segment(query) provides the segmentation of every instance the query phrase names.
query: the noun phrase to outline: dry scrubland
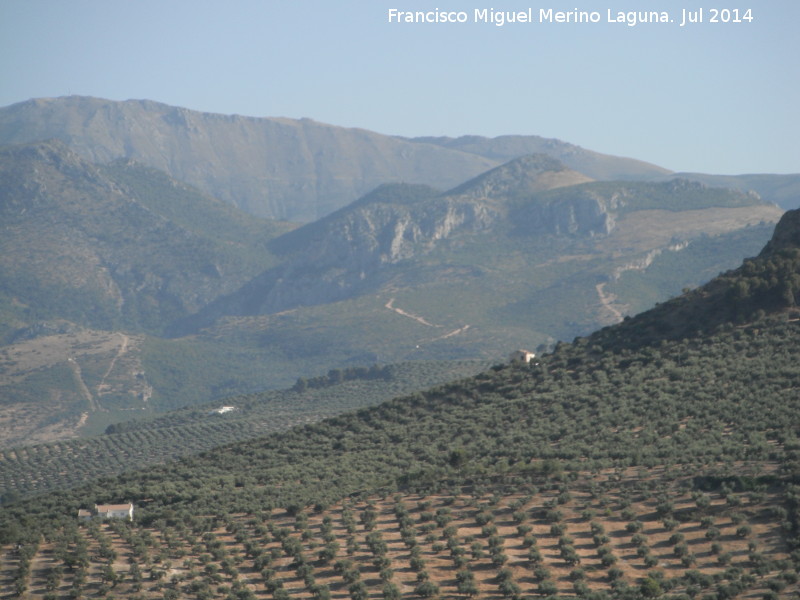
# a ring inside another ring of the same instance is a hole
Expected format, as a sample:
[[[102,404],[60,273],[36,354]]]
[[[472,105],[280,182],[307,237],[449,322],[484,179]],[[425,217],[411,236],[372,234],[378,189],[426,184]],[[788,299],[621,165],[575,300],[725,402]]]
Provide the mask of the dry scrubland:
[[[0,570],[1,597],[48,598],[252,598],[305,598],[464,597],[497,598],[565,596],[632,586],[645,597],[663,594],[698,596],[727,590],[738,598],[793,597],[800,589],[782,537],[788,522],[782,491],[764,486],[750,491],[690,492],[690,482],[667,488],[643,484],[650,473],[612,474],[606,482],[585,481],[539,489],[526,485],[522,493],[499,495],[489,489],[461,489],[437,495],[357,498],[333,507],[291,515],[282,510],[267,514],[230,516],[224,519],[197,517],[186,523],[156,523],[156,529],[118,522],[75,526],[75,530],[32,549],[3,548]],[[25,553],[32,556],[26,569]]]
[[[6,346],[0,350],[0,394],[4,394],[3,413],[0,417],[0,448],[77,438],[90,413],[108,410],[107,400],[114,407],[124,406],[123,410],[135,411],[144,410],[152,390],[145,378],[141,357],[141,346],[145,336],[130,336],[120,332],[106,332],[76,328],[70,333],[41,336]],[[16,386],[23,386],[36,377],[47,378],[56,385],[41,385],[22,394]],[[40,402],[44,396],[48,402]]]

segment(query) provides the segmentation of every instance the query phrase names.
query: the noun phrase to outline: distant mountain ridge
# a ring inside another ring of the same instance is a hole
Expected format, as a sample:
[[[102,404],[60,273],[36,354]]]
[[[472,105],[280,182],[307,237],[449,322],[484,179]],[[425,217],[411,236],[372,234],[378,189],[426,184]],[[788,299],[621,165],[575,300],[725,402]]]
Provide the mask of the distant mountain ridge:
[[[516,259],[504,259],[504,248],[530,248],[531,258],[558,260],[557,254],[536,244],[548,239],[603,261],[613,262],[608,250],[596,245],[596,240],[606,239],[626,216],[637,212],[641,220],[637,228],[656,227],[660,216],[647,213],[654,209],[694,215],[694,222],[710,222],[740,210],[776,220],[779,210],[764,204],[756,194],[708,187],[704,184],[678,179],[662,183],[632,182],[594,182],[547,155],[533,155],[510,161],[442,194],[423,186],[385,185],[335,213],[276,238],[270,245],[285,261],[259,275],[236,292],[218,300],[177,329],[183,332],[226,315],[256,315],[336,302],[387,289],[399,290],[446,280],[453,260],[460,263],[459,255],[482,255],[492,263],[493,278],[520,281],[525,279],[518,267],[508,268]],[[611,276],[609,270],[587,271],[572,283],[582,288],[592,288],[599,278]],[[479,284],[489,273],[475,262],[463,278]],[[645,241],[645,252],[659,252],[677,243],[669,239],[665,245]],[[641,250],[615,250],[616,255],[637,259]],[[677,229],[673,233],[685,242],[694,236]],[[498,280],[493,285],[501,297],[507,284]],[[701,214],[702,209],[718,209],[716,214]],[[481,249],[494,238],[494,248]],[[448,251],[448,260],[438,255]],[[531,290],[539,283],[530,281]]]
[[[688,172],[675,172],[641,161],[626,158],[624,163],[619,163],[619,158],[590,151],[575,145],[537,136],[505,135],[492,138],[470,135],[456,138],[446,137],[418,137],[411,140],[475,154],[487,158],[504,162],[528,154],[544,153],[558,160],[567,166],[597,180],[627,180],[664,181],[677,177],[706,184],[712,187],[723,187],[744,192],[755,191],[765,200],[776,204],[785,209],[800,208],[800,174],[756,174],[722,175]]]
[[[520,137],[515,156],[486,149],[487,156],[481,155],[473,144],[467,151],[451,145],[384,135],[361,129],[350,129],[319,123],[308,119],[262,118],[204,113],[145,100],[112,101],[86,96],[35,99],[0,108],[0,144],[16,144],[57,138],[90,162],[104,163],[121,158],[132,159],[160,170],[251,213],[272,218],[311,222],[349,203],[385,182],[422,183],[445,190],[518,156],[539,152],[571,159],[570,166],[591,176],[595,171],[607,178],[638,178],[645,174],[662,175],[668,171],[642,162],[599,154],[556,140]]]
[[[469,135],[456,138],[446,137],[422,137],[410,138],[412,141],[429,144],[473,154],[502,162],[506,162],[524,155],[537,154],[546,154],[567,166],[597,180],[620,180],[649,178],[657,175],[666,176],[673,173],[667,169],[642,161],[630,158],[623,158],[593,152],[576,145],[549,138],[532,135],[504,135],[493,138]]]
[[[310,222],[388,181],[410,181],[447,187],[494,166],[493,162],[477,156],[404,141],[363,130],[342,128],[318,123],[308,119],[258,118],[204,113],[144,100],[117,102],[85,97],[72,96],[53,99],[36,99],[0,109],[0,144],[24,143],[57,137],[88,161],[103,163],[124,157],[154,167],[255,215]]]

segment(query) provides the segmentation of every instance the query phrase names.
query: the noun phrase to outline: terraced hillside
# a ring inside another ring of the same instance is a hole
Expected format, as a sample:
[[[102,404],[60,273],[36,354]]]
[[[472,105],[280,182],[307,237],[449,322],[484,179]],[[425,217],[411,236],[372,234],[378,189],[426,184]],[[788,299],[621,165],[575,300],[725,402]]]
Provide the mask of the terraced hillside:
[[[120,521],[71,525],[37,545],[3,549],[0,565],[0,587],[28,598],[316,598],[440,598],[604,597],[624,593],[633,598],[661,597],[754,598],[792,597],[800,588],[784,537],[797,517],[797,491],[750,479],[746,490],[738,482],[715,482],[714,490],[700,491],[686,478],[664,485],[663,472],[621,470],[572,481],[540,481],[541,487],[520,481],[443,489],[436,494],[356,497],[323,510],[275,511],[246,515],[196,516],[187,521],[160,520],[149,527]]]

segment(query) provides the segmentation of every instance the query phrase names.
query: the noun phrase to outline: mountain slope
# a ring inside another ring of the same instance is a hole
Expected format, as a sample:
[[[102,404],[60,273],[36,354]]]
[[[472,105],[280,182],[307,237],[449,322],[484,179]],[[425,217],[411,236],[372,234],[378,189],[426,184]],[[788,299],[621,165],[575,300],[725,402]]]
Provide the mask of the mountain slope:
[[[701,182],[707,185],[745,191],[754,190],[766,201],[774,203],[786,210],[800,208],[800,174],[753,174],[724,176],[695,173],[681,173],[675,175],[688,179]]]
[[[745,192],[754,191],[766,201],[777,204],[785,210],[799,208],[800,198],[800,174],[761,174],[721,175],[675,172],[638,160],[604,155],[570,144],[553,139],[542,138],[538,136],[521,136],[507,135],[494,138],[475,136],[464,136],[456,138],[440,137],[411,138],[415,142],[427,143],[474,154],[490,159],[504,162],[528,154],[545,153],[571,168],[597,180],[625,180],[666,181],[677,177],[700,182],[712,187],[721,187]]]
[[[62,143],[53,141],[0,148],[0,217],[4,227],[0,242],[0,361],[0,401],[4,410],[1,444],[33,442],[74,436],[77,431],[90,431],[107,419],[118,420],[170,405],[164,389],[153,382],[163,379],[165,361],[155,364],[148,360],[152,339],[143,334],[158,335],[169,322],[197,310],[220,295],[231,291],[274,262],[266,246],[270,238],[290,228],[287,224],[269,223],[244,214],[156,171],[130,162],[98,166],[84,161]],[[175,345],[170,358],[194,359],[194,369],[202,369],[202,353]],[[239,372],[235,365],[206,367],[204,373],[224,371],[229,379]],[[213,393],[203,387],[192,401],[211,399]],[[233,386],[232,391],[253,390],[255,380],[245,387]],[[214,383],[220,393],[231,388],[218,381]]]
[[[57,98],[39,98],[0,108],[0,144],[17,144],[58,138],[89,162],[104,163],[117,159],[132,159],[160,170],[209,194],[257,215],[280,219],[310,222],[336,210],[385,182],[420,183],[445,190],[490,168],[526,155],[544,153],[595,180],[660,180],[677,176],[671,171],[642,161],[598,153],[555,139],[515,135],[486,138],[478,136],[405,138],[322,124],[309,119],[263,118],[203,113],[146,100],[112,101],[88,97],[73,96]],[[704,174],[678,175],[711,185],[758,192],[766,201],[794,209],[798,175],[763,175],[719,176]]]
[[[744,323],[771,313],[779,313],[790,319],[795,316],[800,298],[800,210],[785,212],[776,226],[772,237],[757,257],[746,259],[740,267],[723,273],[708,283],[660,305],[623,323],[608,336],[616,343],[634,347],[651,343],[655,339],[675,339],[692,335],[734,323]],[[597,334],[601,339],[605,333],[601,332]]]
[[[441,137],[424,137],[412,138],[412,141],[431,144],[478,155],[501,162],[505,162],[525,155],[542,153],[558,160],[570,168],[580,172],[594,179],[605,180],[648,179],[655,176],[666,176],[671,172],[666,169],[638,160],[607,155],[591,151],[559,140],[537,136],[505,135],[492,138],[477,136],[462,136],[457,138]]]
[[[118,102],[86,97],[70,97],[31,100],[0,109],[0,144],[12,144],[57,138],[90,162],[105,163],[119,158],[132,159],[159,170],[253,214],[272,218],[310,222],[348,203],[384,182],[404,181],[450,187],[493,166],[497,163],[474,155],[405,141],[360,129],[348,129],[315,122],[309,119],[259,118],[203,113],[144,100]]]
[[[630,179],[667,174],[667,170],[643,162],[601,154],[556,140],[548,140],[535,136],[507,136],[491,139],[473,137],[408,139],[318,123],[308,119],[262,118],[208,114],[145,100],[118,102],[88,97],[36,98],[0,109],[0,144],[16,144],[57,138],[90,162],[105,163],[119,158],[132,159],[162,171],[255,215],[306,222],[312,221],[341,207],[385,182],[421,183],[445,190],[494,166],[528,154],[545,153],[594,179]]]
[[[81,494],[108,500],[122,493],[149,509],[151,517],[181,507],[207,513],[263,510],[268,507],[327,503],[345,495],[374,488],[432,490],[446,482],[467,482],[474,478],[552,474],[557,470],[580,472],[617,467],[661,465],[684,472],[736,476],[759,474],[766,467],[780,475],[795,474],[800,467],[800,448],[796,436],[800,415],[793,397],[798,374],[800,322],[786,319],[784,309],[765,296],[753,295],[753,302],[761,303],[751,319],[740,324],[721,320],[713,335],[698,333],[679,339],[655,336],[638,346],[628,344],[631,330],[653,322],[666,309],[658,308],[570,344],[562,344],[532,365],[500,365],[485,373],[267,439],[232,446],[140,475],[131,475],[79,491],[57,514],[72,510]],[[698,308],[703,317],[704,290],[716,290],[730,274],[671,304]],[[3,518],[37,510],[55,510],[51,499],[6,510]],[[800,252],[796,246],[774,250],[771,245],[756,261],[766,265],[786,251]],[[744,266],[734,272],[745,276],[750,267]],[[790,272],[798,274],[800,263],[795,263]],[[199,481],[211,486],[197,490]],[[797,214],[783,220],[789,224]]]
[[[747,313],[719,319],[711,334],[676,323],[678,317],[699,320],[706,317],[706,305],[742,281],[782,263],[772,287],[785,286],[787,277],[800,276],[800,212],[784,216],[771,243],[752,261],[672,303],[686,310],[681,316],[660,307],[571,344],[563,344],[530,364],[499,365],[484,373],[261,440],[231,445],[196,457],[5,506],[0,511],[2,541],[22,544],[6,554],[9,587],[45,589],[43,569],[29,569],[31,559],[83,566],[83,577],[55,574],[60,593],[105,591],[112,585],[173,595],[233,592],[237,597],[334,597],[469,595],[500,599],[528,594],[607,598],[650,598],[666,594],[775,598],[796,592],[800,574],[800,487],[800,413],[797,409],[796,383],[800,374],[800,321],[792,316],[794,308],[754,288]],[[75,525],[76,510],[96,502],[121,502],[135,502],[136,523]],[[631,342],[631,332],[667,315],[668,334]],[[155,589],[132,569],[114,563],[113,547],[164,584]]]
[[[509,329],[530,327],[528,345],[584,333],[609,321],[607,299],[597,285],[615,281],[625,270],[644,270],[660,252],[682,252],[703,235],[723,235],[752,224],[775,222],[782,211],[761,201],[756,194],[736,192],[681,180],[659,183],[629,182],[587,182],[585,177],[544,154],[516,159],[442,194],[422,186],[385,185],[347,207],[275,239],[270,246],[285,261],[180,325],[178,332],[206,326],[225,315],[242,316],[268,314],[375,296],[387,304],[399,298],[430,323],[440,323],[449,331],[473,328],[457,338],[467,347],[495,347],[497,340],[487,341]],[[674,289],[700,283],[677,265],[670,275]],[[627,302],[640,302],[634,294],[609,311],[618,315]],[[762,245],[770,233],[765,226],[757,243]],[[745,256],[741,254],[731,263],[716,262],[723,269]],[[362,315],[363,324],[371,323],[371,316]],[[582,323],[569,315],[583,314]]]
[[[197,404],[147,418],[108,425],[104,434],[36,445],[36,434],[18,437],[15,444],[0,444],[0,500],[69,488],[106,476],[139,469],[207,451],[235,442],[281,433],[293,427],[315,422],[331,416],[374,405],[397,396],[425,389],[444,382],[476,373],[487,367],[486,363],[474,361],[426,362],[332,370],[325,376],[299,379],[292,388],[228,397],[213,404]],[[6,442],[19,426],[5,408],[1,442]],[[222,401],[231,411],[220,411]]]
[[[123,328],[156,331],[171,320],[194,311],[271,263],[263,243],[280,228],[236,215],[230,208],[164,176],[132,165],[98,167],[84,161],[58,141],[0,148],[0,208],[5,226],[0,263],[2,294],[19,319],[66,318],[99,329]],[[177,217],[177,212],[192,216]],[[10,319],[2,319],[7,328]]]
[[[747,225],[776,219],[779,211],[747,195],[678,182],[658,184],[593,182],[546,155],[527,156],[495,168],[443,194],[425,186],[390,184],[314,223],[293,230],[288,224],[261,222],[139,163],[120,161],[101,166],[85,162],[58,141],[4,148],[0,156],[6,234],[2,241],[0,308],[6,349],[1,357],[0,393],[10,400],[5,443],[54,439],[101,430],[110,422],[259,389],[283,387],[312,372],[375,363],[463,358],[497,360],[516,347],[531,348],[580,335],[621,318],[633,306],[646,306],[685,286],[699,283],[695,269],[679,264],[659,272],[660,294],[615,284],[621,273],[640,272],[664,253],[692,257],[712,273],[731,267],[768,233],[765,225],[751,232],[744,250],[719,253],[692,244],[703,235],[726,235]],[[179,339],[157,339],[167,326]]]

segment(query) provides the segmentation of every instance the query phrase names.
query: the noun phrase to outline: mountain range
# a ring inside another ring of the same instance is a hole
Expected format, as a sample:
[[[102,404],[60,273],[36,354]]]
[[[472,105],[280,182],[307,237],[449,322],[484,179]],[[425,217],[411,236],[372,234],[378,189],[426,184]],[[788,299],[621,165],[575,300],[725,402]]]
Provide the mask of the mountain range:
[[[393,182],[424,184],[446,190],[501,164],[528,154],[546,154],[595,180],[657,179],[674,175],[671,171],[645,162],[597,153],[556,139],[513,135],[490,138],[467,136],[456,138],[404,138],[319,123],[309,119],[263,118],[203,113],[146,100],[113,101],[89,97],[71,96],[56,98],[39,98],[0,108],[0,146],[59,138],[88,162],[104,164],[123,157],[157,169],[206,193],[258,216],[301,222],[311,222],[357,199],[382,184]],[[800,175],[771,175],[728,177],[690,175],[714,186],[733,187],[756,190],[766,200],[790,209],[800,182]]]
[[[312,122],[204,114],[147,101],[114,102],[90,98],[36,99],[0,109],[0,208],[5,227],[0,258],[0,395],[3,399],[5,446],[102,431],[110,423],[235,394],[291,385],[297,378],[372,363],[462,359],[497,360],[517,348],[547,347],[620,320],[733,267],[762,248],[783,210],[769,199],[788,205],[796,176],[761,175],[721,179],[677,176],[647,163],[595,153],[564,142],[527,136],[404,139]],[[750,182],[768,195],[737,189]]]
[[[567,597],[604,599],[792,597],[800,590],[800,442],[796,390],[800,325],[800,210],[785,213],[760,253],[706,283],[629,319],[555,348],[530,362],[500,363],[479,374],[274,435],[230,444],[195,456],[7,504],[0,509],[0,530],[6,574],[1,585],[10,593],[57,597],[116,594],[240,598]],[[125,501],[136,506],[133,522],[77,521],[81,507]],[[22,451],[0,455],[5,463],[25,459]],[[143,444],[151,440],[146,427],[138,431]],[[104,441],[113,448],[115,432]]]

